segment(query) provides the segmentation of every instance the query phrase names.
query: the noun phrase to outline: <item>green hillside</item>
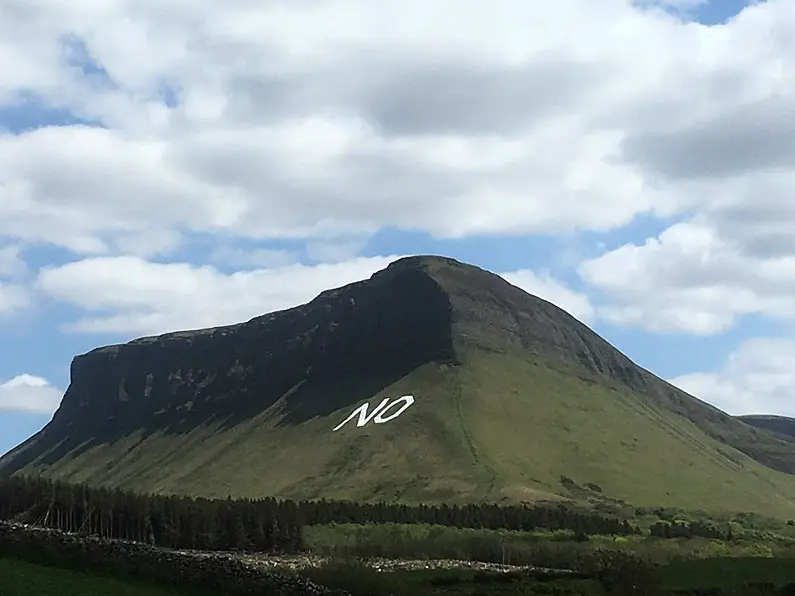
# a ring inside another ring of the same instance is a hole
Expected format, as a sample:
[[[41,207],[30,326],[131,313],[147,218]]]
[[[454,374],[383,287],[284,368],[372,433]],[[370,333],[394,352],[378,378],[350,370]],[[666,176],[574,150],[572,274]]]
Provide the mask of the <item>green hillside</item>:
[[[753,511],[783,517],[795,516],[795,444],[748,425],[676,389],[631,362],[596,334],[561,310],[480,269],[445,259],[427,257],[402,260],[367,281],[325,293],[308,305],[231,328],[182,333],[106,348],[74,360],[72,385],[49,428],[0,460],[0,469],[147,491],[207,496],[321,498],[414,502],[529,501],[566,498],[623,500],[637,506],[669,506],[709,510]],[[411,394],[416,402],[394,421],[357,427],[355,420],[333,431],[358,405]]]
[[[609,390],[532,361],[512,356],[474,353],[458,367],[425,366],[376,395],[369,402],[376,405],[383,397],[414,393],[416,404],[393,423],[358,428],[353,420],[337,432],[330,432],[348,411],[289,427],[278,426],[280,404],[235,428],[200,427],[184,435],[153,434],[140,442],[137,436],[92,449],[75,458],[64,458],[45,471],[59,477],[155,492],[182,493],[206,496],[321,498],[415,502],[466,501],[528,501],[586,494],[560,483],[562,474],[581,486],[591,483],[602,490],[601,494],[635,504],[752,511],[789,516],[795,516],[795,477],[771,469],[711,438],[686,419],[641,402],[629,392]],[[323,470],[324,474],[307,477],[307,470]]]

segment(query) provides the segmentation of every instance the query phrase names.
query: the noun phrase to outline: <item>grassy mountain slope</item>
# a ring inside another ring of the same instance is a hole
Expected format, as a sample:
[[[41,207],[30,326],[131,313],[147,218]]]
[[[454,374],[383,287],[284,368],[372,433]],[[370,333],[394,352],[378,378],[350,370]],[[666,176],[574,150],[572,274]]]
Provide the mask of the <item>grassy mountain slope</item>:
[[[623,388],[629,390],[641,401],[655,404],[690,421],[709,436],[744,453],[774,469],[795,474],[795,444],[764,429],[756,428],[682,391],[640,367],[583,324],[552,304],[528,294],[497,276],[474,274],[472,266],[446,260],[433,259],[425,266],[451,299],[452,306],[453,343],[456,351],[468,346],[494,353],[520,352],[543,356],[564,372],[612,389]]]
[[[153,434],[137,445],[136,436],[59,461],[46,472],[62,477],[157,492],[186,493],[213,497],[278,495],[282,497],[339,498],[417,502],[490,500],[529,501],[571,494],[560,482],[562,473],[581,485],[598,484],[604,494],[640,505],[666,505],[695,508],[759,511],[784,516],[795,516],[795,477],[771,469],[711,438],[683,418],[642,402],[629,392],[611,390],[565,374],[538,361],[475,352],[458,367],[424,366],[378,394],[371,402],[412,391],[418,398],[414,406],[392,423],[357,428],[353,421],[334,434],[330,430],[348,413],[309,421],[294,427],[278,426],[280,404],[235,428],[199,427],[184,435]]]
[[[73,367],[73,382],[51,426],[0,460],[0,470],[29,472],[140,490],[210,496],[336,498],[414,502],[521,501],[588,495],[618,498],[635,504],[752,511],[795,517],[795,476],[785,472],[795,465],[795,446],[763,429],[754,428],[678,390],[640,368],[568,314],[482,270],[444,258],[417,258],[401,260],[369,281],[328,292],[309,305],[267,317],[268,335],[283,333],[277,343],[297,346],[278,367],[267,364],[281,357],[276,343],[240,348],[253,325],[154,339],[104,351]],[[407,394],[415,395],[416,403],[395,421],[358,427],[352,421],[336,433],[331,430],[359,404]],[[241,369],[239,385],[220,385],[216,379]],[[178,350],[172,344],[187,337],[191,344]],[[210,369],[221,357],[230,368]],[[399,367],[386,366],[391,355],[399,360]],[[156,385],[159,377],[167,377],[172,385]],[[291,343],[290,333],[304,339]],[[155,370],[156,356],[164,368]]]

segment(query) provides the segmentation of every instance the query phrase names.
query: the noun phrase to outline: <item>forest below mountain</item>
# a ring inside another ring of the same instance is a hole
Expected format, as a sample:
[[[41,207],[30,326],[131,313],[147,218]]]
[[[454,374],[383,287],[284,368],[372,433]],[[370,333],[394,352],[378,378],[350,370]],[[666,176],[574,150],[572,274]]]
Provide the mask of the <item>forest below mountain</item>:
[[[255,586],[269,586],[273,593],[354,596],[469,594],[568,594],[572,596],[620,594],[734,595],[791,594],[795,579],[790,563],[795,553],[795,536],[786,536],[786,525],[774,529],[774,521],[742,513],[721,521],[664,509],[634,509],[634,520],[588,511],[571,504],[416,506],[325,501],[201,499],[188,497],[145,495],[27,477],[0,478],[0,580],[41,586],[40,595],[64,596],[51,588],[60,576],[99,591],[113,585],[119,594],[149,593],[139,579],[145,576],[174,595],[205,596],[213,585],[229,594],[248,594]],[[71,579],[66,569],[90,570],[92,574]]]
[[[0,520],[10,520],[70,532],[79,532],[103,537],[138,541],[165,547],[207,550],[250,550],[285,553],[301,552],[303,548],[301,530],[304,526],[334,524],[429,524],[453,527],[531,531],[536,529],[569,530],[583,536],[591,534],[627,535],[640,532],[637,527],[614,516],[605,516],[564,505],[506,506],[488,504],[420,506],[326,501],[282,501],[271,498],[256,500],[216,500],[176,496],[140,495],[128,491],[94,488],[37,478],[0,478]]]

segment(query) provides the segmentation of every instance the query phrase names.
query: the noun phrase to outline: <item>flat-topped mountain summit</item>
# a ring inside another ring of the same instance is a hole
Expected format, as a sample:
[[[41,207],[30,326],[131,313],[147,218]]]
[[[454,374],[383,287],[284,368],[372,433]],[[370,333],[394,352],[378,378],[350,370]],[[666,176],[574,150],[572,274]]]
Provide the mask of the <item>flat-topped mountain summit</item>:
[[[319,498],[401,501],[516,501],[563,498],[616,498],[638,505],[675,505],[701,509],[730,508],[795,516],[795,443],[768,429],[751,426],[679,390],[640,367],[568,313],[482,269],[444,257],[420,256],[399,259],[367,280],[326,291],[307,304],[229,326],[165,334],[93,350],[72,360],[70,385],[55,416],[43,430],[0,459],[0,473],[37,473],[70,480],[149,491],[212,496]]]

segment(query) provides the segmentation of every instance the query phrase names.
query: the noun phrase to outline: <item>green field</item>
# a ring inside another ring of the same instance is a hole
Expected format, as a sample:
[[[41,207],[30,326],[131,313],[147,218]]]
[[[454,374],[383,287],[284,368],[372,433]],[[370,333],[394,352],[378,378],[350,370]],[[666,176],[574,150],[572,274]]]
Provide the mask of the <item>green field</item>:
[[[660,582],[669,590],[689,590],[709,588],[732,588],[745,583],[756,583],[769,582],[778,587],[795,582],[795,558],[735,557],[723,557],[696,561],[690,561],[670,564],[660,569],[657,575]]]
[[[597,581],[585,579],[567,579],[539,580],[522,573],[508,573],[453,570],[413,571],[397,571],[381,573],[352,562],[338,561],[305,574],[318,583],[328,587],[350,591],[353,596],[440,596],[444,595],[495,596],[528,596],[544,594],[554,594],[562,596],[601,596],[606,593]]]
[[[655,564],[666,564],[679,559],[698,560],[724,558],[766,559],[773,557],[795,561],[795,539],[770,532],[747,531],[731,541],[703,538],[662,539],[645,536],[614,537],[610,536],[591,536],[587,542],[577,542],[572,532],[562,531],[523,532],[500,530],[467,529],[419,524],[336,524],[324,526],[312,526],[304,528],[304,541],[308,550],[319,555],[337,557],[381,557],[389,559],[451,559],[474,560],[521,565],[529,564],[557,568],[568,568],[579,554],[599,549],[615,550],[639,556]]]
[[[341,588],[351,592],[353,596],[425,596],[451,594],[473,595],[486,593],[490,596],[546,594],[551,587],[561,596],[597,596],[603,594],[597,582],[586,580],[558,580],[541,582],[524,576],[464,571],[408,571],[388,573],[379,573],[354,563],[333,563],[305,574],[322,585],[332,588]],[[159,588],[147,584],[43,566],[16,560],[0,559],[0,596],[192,596],[192,592]]]
[[[577,542],[569,532],[514,532],[445,528],[436,526],[366,525],[343,524],[342,525],[306,528],[306,544],[313,552],[339,558],[354,557],[414,558],[419,559],[451,558],[474,559],[557,568],[570,568],[589,554],[598,551],[619,551],[647,561],[657,568],[651,573],[652,584],[669,594],[699,594],[698,590],[723,590],[712,595],[749,596],[755,594],[795,594],[795,589],[790,592],[777,592],[782,587],[795,582],[795,540],[768,532],[748,531],[745,537],[729,541],[699,538],[683,539],[660,539],[638,536],[622,537],[594,536],[584,543]],[[744,584],[770,584],[769,590],[753,591]],[[597,590],[585,581],[579,589]],[[541,590],[537,584],[532,590]]]
[[[502,574],[498,573],[458,570],[402,571],[380,573],[352,561],[340,559],[320,568],[302,573],[323,586],[348,590],[354,596],[440,596],[450,594],[492,596],[556,594],[560,596],[603,596],[606,592],[598,581],[585,579],[561,579],[543,580],[519,573]],[[780,558],[720,558],[670,564],[660,568],[653,575],[662,594],[699,594],[698,590],[724,590],[714,594],[782,594],[781,587],[795,582],[795,560]],[[190,591],[159,588],[148,584],[37,565],[17,560],[0,559],[0,596],[192,596]],[[765,591],[744,591],[743,585],[768,583],[772,589]]]
[[[190,596],[189,592],[163,589],[146,584],[132,581],[108,578],[92,574],[46,567],[17,560],[0,558],[0,596]]]

